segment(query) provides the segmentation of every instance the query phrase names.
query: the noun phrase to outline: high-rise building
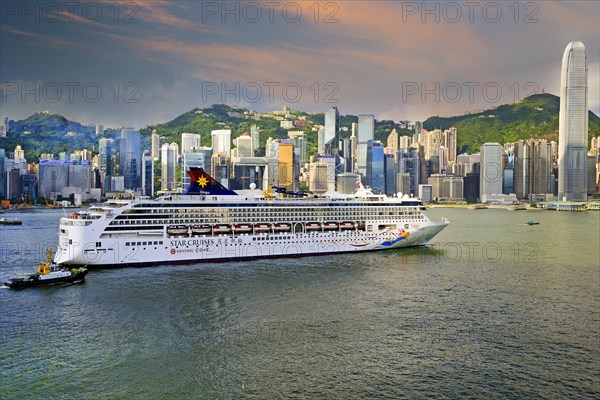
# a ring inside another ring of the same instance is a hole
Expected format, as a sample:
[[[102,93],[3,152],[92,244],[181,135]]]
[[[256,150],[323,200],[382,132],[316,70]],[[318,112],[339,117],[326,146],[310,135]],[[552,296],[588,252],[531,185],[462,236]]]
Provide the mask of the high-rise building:
[[[290,139],[283,140],[279,143],[278,162],[279,174],[278,173],[279,181],[278,185],[281,187],[284,187],[289,190],[293,189],[294,178],[294,174],[293,161],[294,155],[293,146]]]
[[[454,126],[444,131],[444,146],[446,150],[447,154],[447,160],[449,163],[453,163],[457,161],[456,159],[457,155],[457,130]]]
[[[378,141],[371,141],[368,142],[367,151],[367,163],[365,184],[369,185],[374,193],[382,194],[385,193],[385,180],[384,157],[384,148],[382,143]]]
[[[342,166],[343,172],[351,173],[353,169],[353,162],[352,141],[348,138],[344,138],[341,143],[341,155],[340,159]]]
[[[395,128],[390,132],[390,133],[387,138],[387,148],[388,148],[392,149],[390,150],[391,154],[396,154],[400,145],[399,139],[399,135]]]
[[[374,116],[370,114],[366,115],[359,115],[358,118],[357,147],[357,152],[356,156],[357,160],[357,172],[364,178],[362,182],[367,182],[367,158],[368,142],[374,140]]]
[[[254,151],[258,151],[259,150],[260,142],[260,127],[256,125],[252,124],[250,128],[250,134],[252,138],[253,149]]]
[[[385,182],[385,194],[390,197],[396,193],[396,165],[395,156],[392,154],[384,154],[384,160]]]
[[[98,136],[100,136],[104,134],[104,129],[103,125],[98,124],[96,125],[95,126],[95,134]]]
[[[325,122],[323,140],[323,154],[334,155],[338,154],[339,144],[339,113],[337,107],[331,107],[325,114]]]
[[[236,157],[254,157],[254,151],[253,138],[249,132],[245,132],[234,140]]]
[[[142,157],[142,195],[151,197],[154,196],[154,160],[150,151],[145,151]]]
[[[497,143],[484,143],[480,148],[480,155],[481,159],[480,164],[480,197],[482,201],[485,201],[485,196],[502,194],[503,164],[503,147]]]
[[[164,143],[161,148],[161,190],[168,191],[176,189],[176,172],[178,153],[179,152],[178,145],[175,143],[168,144]]]
[[[99,140],[99,144],[98,167],[101,174],[108,175],[112,175],[112,144],[113,140],[104,138]]]
[[[131,189],[133,190],[141,188],[141,139],[140,132],[129,128],[121,129],[119,145],[119,161],[120,175],[124,176],[125,189]]]
[[[0,149],[0,199],[4,199],[5,197],[5,180],[6,176],[5,171],[5,151],[4,149]]]
[[[13,159],[18,160],[25,159],[25,153],[21,146],[19,145],[18,145],[15,147]]]
[[[569,201],[587,201],[587,153],[588,131],[588,110],[587,97],[588,91],[587,58],[585,46],[579,41],[575,41],[568,44],[563,54],[561,74],[559,124],[558,177],[558,201],[565,199]]]
[[[420,159],[417,150],[413,149],[408,149],[404,152],[401,148],[397,154],[397,173],[405,173],[409,175],[409,182],[408,187],[403,187],[403,190],[396,189],[397,191],[401,191],[406,194],[418,195],[418,187],[420,179]]]
[[[187,133],[182,133],[182,139],[181,154],[185,153],[192,152],[194,148],[202,147],[201,146],[201,137],[199,134]]]
[[[522,199],[531,199],[535,195],[544,195],[553,193],[553,187],[554,177],[552,171],[552,147],[550,143],[543,139],[533,139],[525,141],[521,140],[514,144],[514,192],[517,198]]]
[[[6,117],[4,121],[4,124],[7,137],[8,136],[10,129],[10,121],[8,117]]]
[[[226,154],[228,158],[231,154],[231,130],[227,129],[222,130],[215,130],[211,131],[213,155],[218,154]]]
[[[160,157],[161,146],[160,143],[160,136],[158,135],[156,130],[153,130],[151,138],[151,154],[154,160],[158,160]]]
[[[190,183],[190,179],[187,172],[191,167],[203,168],[210,176],[211,172],[211,168],[212,148],[208,147],[199,147],[195,148],[193,152],[181,154],[182,174],[182,187],[185,191],[187,189]]]

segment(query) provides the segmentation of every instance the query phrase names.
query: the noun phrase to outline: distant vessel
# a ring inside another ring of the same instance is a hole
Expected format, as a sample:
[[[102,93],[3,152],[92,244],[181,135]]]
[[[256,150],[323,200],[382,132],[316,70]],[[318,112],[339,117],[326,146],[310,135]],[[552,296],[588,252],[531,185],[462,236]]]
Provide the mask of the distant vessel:
[[[531,220],[527,221],[527,224],[530,225],[539,225],[539,222],[535,222]]]
[[[87,269],[82,267],[78,268],[68,269],[60,266],[52,262],[52,250],[49,249],[47,253],[47,257],[45,261],[39,264],[37,273],[32,274],[25,278],[13,278],[6,282],[5,285],[12,289],[20,289],[37,286],[51,285],[61,283],[78,283],[83,281],[87,273]]]
[[[18,219],[14,218],[0,218],[0,225],[21,225],[22,223],[22,221]]]
[[[289,192],[282,188],[274,188],[289,197],[277,197],[259,190],[251,190],[236,192],[227,189],[200,168],[191,168],[189,172],[191,184],[184,194],[167,194],[155,200],[112,200],[84,211],[73,212],[70,217],[61,218],[58,249],[55,258],[57,264],[93,267],[104,267],[263,258],[378,250],[423,245],[449,224],[446,222],[432,222],[425,214],[426,208],[418,198],[377,196],[361,184],[354,195],[334,194],[330,197],[308,198],[302,193]]]

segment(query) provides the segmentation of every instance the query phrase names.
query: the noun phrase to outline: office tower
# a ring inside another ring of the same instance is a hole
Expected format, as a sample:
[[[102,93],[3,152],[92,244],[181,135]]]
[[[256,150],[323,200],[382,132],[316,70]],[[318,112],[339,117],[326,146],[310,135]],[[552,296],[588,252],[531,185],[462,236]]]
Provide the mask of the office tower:
[[[0,149],[0,199],[4,199],[5,197],[5,180],[6,176],[5,171],[5,151],[4,149]]]
[[[525,141],[521,140],[514,144],[514,192],[518,199],[532,199],[532,195],[544,195],[553,193],[553,188],[554,176],[552,170],[552,144],[543,139],[533,139]]]
[[[154,160],[150,151],[145,151],[142,157],[142,195],[151,197],[154,196]]]
[[[402,173],[398,172],[397,174],[396,172],[396,187],[397,193],[402,193],[402,195],[410,195],[411,191],[410,186],[410,174],[406,173]]]
[[[561,76],[559,125],[558,184],[558,201],[565,199],[569,201],[587,201],[587,158],[588,124],[587,86],[588,82],[587,71],[587,59],[585,46],[579,41],[575,41],[568,44],[563,54]]]
[[[503,149],[501,145],[497,143],[484,143],[480,148],[480,195],[481,201],[485,202],[485,196],[497,194],[502,194],[503,160]]]
[[[357,172],[364,178],[362,182],[367,182],[367,158],[368,142],[374,140],[374,116],[369,114],[370,115],[359,115],[358,118],[357,145]]]
[[[101,174],[108,175],[112,175],[112,145],[113,139],[103,139],[105,138],[99,140],[99,144],[98,167]]]
[[[63,160],[41,160],[38,167],[38,175],[39,193],[46,199],[54,198],[54,200],[64,187],[69,186],[69,165],[70,163]]]
[[[166,144],[166,143],[161,146],[161,190],[166,191],[170,191],[175,189],[176,185],[176,172],[178,152],[179,151],[177,143]]]
[[[182,133],[182,139],[181,154],[185,153],[192,152],[194,148],[202,147],[201,146],[201,136],[198,134],[186,133]]]
[[[412,138],[409,136],[402,136],[400,137],[399,138],[399,142],[398,147],[396,150],[396,154],[398,149],[403,149],[405,150],[411,147],[412,143]]]
[[[104,133],[104,129],[103,125],[101,125],[97,124],[96,126],[95,124],[95,133],[98,137],[98,135],[103,135]]]
[[[265,156],[271,158],[278,158],[278,155],[279,141],[270,137],[269,137],[266,142],[265,147]]]
[[[327,189],[328,192],[335,192],[336,166],[336,160],[337,156],[331,155],[319,155],[317,158],[317,162],[327,165],[327,173],[326,177]]]
[[[347,172],[348,173],[352,172],[353,168],[353,162],[352,143],[351,139],[347,138],[342,140],[341,147],[341,156],[340,160],[342,165],[343,172]]]
[[[325,122],[323,138],[323,154],[334,155],[338,154],[339,144],[339,113],[337,107],[331,107],[325,114]]]
[[[253,149],[254,151],[258,151],[259,150],[260,142],[260,127],[256,125],[252,125],[250,128],[250,134],[252,138]]]
[[[211,131],[212,144],[213,154],[226,154],[229,158],[231,154],[231,130],[226,129],[224,130],[215,130]]]
[[[328,169],[328,164],[321,162],[317,162],[315,163],[311,163],[309,169],[309,190],[316,195],[322,195],[328,192],[329,186]]]
[[[366,176],[365,183],[371,187],[373,193],[381,194],[385,193],[385,181],[384,158],[384,148],[381,142],[370,140],[367,145],[367,149]],[[359,132],[360,134],[360,127]]]
[[[254,151],[253,138],[249,132],[244,132],[243,134],[234,140],[236,148],[236,157],[254,157]]]
[[[306,164],[307,160],[307,142],[304,136],[304,132],[300,131],[289,131],[288,135],[292,141],[294,156],[294,190],[298,190],[300,184],[299,179],[300,175],[301,167]]]
[[[227,154],[223,153],[215,153],[213,148],[213,155],[211,159],[211,166],[212,174],[213,178],[226,187],[229,188],[229,179],[231,175],[231,159]]]
[[[154,160],[158,160],[160,157],[161,146],[160,143],[160,136],[158,135],[156,130],[153,130],[151,138],[151,154]]]
[[[278,176],[279,180],[278,186],[284,187],[289,190],[293,190],[294,176],[294,170],[293,166],[294,162],[294,155],[293,146],[290,139],[284,139],[279,143],[278,162],[278,166],[279,172]]]
[[[119,145],[119,167],[120,169],[119,174],[125,177],[124,181],[125,189],[130,189],[134,190],[141,187],[141,137],[139,131],[128,128],[121,129]]]
[[[7,136],[8,136],[10,128],[10,121],[8,117],[6,117],[4,121],[5,131]]]
[[[387,138],[387,145],[386,147],[392,149],[390,150],[392,154],[396,154],[400,145],[399,139],[399,135],[395,128],[390,132],[390,133]]]
[[[392,154],[385,154],[384,157],[385,184],[385,194],[390,197],[396,193],[396,167],[395,156]]]
[[[420,159],[417,150],[413,149],[408,149],[405,151],[401,148],[397,154],[397,173],[405,173],[409,175],[409,182],[408,187],[404,187],[402,191],[397,188],[397,191],[406,194],[418,195],[418,187],[420,180]]]
[[[318,131],[317,136],[317,154],[325,154],[324,146],[325,134],[325,130],[322,126]]]

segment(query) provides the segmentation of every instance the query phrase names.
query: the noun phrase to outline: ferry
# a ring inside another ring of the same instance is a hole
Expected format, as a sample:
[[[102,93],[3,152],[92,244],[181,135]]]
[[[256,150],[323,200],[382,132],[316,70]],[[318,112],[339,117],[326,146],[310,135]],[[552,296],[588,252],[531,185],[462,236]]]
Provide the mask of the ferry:
[[[226,188],[200,168],[191,168],[188,172],[191,183],[187,191],[177,194],[167,194],[153,200],[136,200],[114,199],[60,219],[59,241],[54,260],[59,266],[115,267],[176,263],[190,263],[298,256],[369,251],[424,245],[448,225],[448,221],[432,222],[426,214],[426,208],[419,199],[406,196],[392,197],[376,194],[359,184],[356,193],[349,195],[334,193],[325,197],[291,196],[285,193],[280,197],[255,189],[235,192]]]

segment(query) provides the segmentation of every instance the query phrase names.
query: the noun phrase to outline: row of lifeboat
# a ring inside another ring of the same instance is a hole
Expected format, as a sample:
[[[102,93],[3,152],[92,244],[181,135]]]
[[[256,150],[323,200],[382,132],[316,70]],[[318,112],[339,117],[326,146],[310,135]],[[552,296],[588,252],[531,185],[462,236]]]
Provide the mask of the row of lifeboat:
[[[288,223],[276,223],[274,224],[244,224],[230,225],[226,224],[208,225],[193,225],[189,227],[185,225],[172,225],[167,227],[167,234],[174,236],[187,235],[191,232],[192,235],[227,234],[232,233],[242,234],[245,233],[251,233],[286,232],[290,232],[292,228],[292,224]],[[352,222],[327,222],[323,223],[315,222],[311,222],[305,224],[306,232],[340,230],[347,230],[359,228],[365,225]]]

